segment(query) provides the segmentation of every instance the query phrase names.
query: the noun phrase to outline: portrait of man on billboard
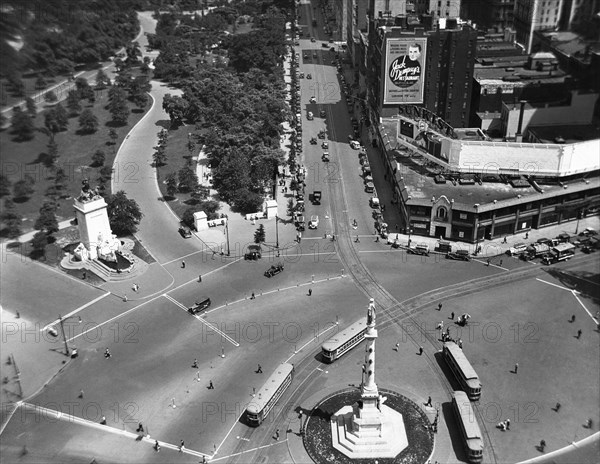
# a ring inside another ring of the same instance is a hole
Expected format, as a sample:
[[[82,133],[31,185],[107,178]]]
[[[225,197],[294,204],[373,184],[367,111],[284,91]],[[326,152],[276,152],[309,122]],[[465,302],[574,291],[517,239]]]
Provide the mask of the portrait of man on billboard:
[[[408,54],[397,57],[392,63],[389,69],[389,78],[394,85],[401,88],[409,87],[419,82],[421,76],[422,68],[419,61],[422,51],[421,44],[415,43],[408,47]]]

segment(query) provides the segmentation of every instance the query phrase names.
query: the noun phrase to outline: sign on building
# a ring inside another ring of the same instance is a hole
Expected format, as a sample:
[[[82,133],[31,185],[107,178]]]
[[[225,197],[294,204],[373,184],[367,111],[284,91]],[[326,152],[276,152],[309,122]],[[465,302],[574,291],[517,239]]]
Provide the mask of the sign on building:
[[[422,104],[424,99],[424,64],[426,60],[426,54],[427,38],[390,38],[386,40],[384,67],[384,104]]]

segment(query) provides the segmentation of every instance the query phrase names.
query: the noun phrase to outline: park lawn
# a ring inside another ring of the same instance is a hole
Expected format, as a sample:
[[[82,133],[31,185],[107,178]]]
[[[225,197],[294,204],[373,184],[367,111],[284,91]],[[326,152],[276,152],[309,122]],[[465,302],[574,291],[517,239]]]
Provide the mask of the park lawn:
[[[23,96],[18,96],[9,90],[7,79],[0,79],[0,109],[10,108],[29,97],[33,97],[37,104],[43,99],[41,97],[36,99],[35,95],[41,92],[44,93],[49,88],[53,86],[58,82],[67,81],[70,76],[64,75],[49,77],[44,76],[47,85],[46,85],[45,89],[36,89],[35,84],[37,76],[33,75],[29,75],[22,78],[25,88],[25,92]]]
[[[95,133],[83,135],[77,133],[79,125],[77,116],[69,119],[69,126],[66,131],[56,134],[55,139],[58,145],[59,156],[57,165],[63,168],[67,176],[66,188],[60,201],[56,216],[59,221],[73,217],[73,198],[80,192],[82,180],[89,177],[91,187],[96,185],[101,167],[91,167],[93,154],[99,149],[105,152],[105,165],[111,166],[119,146],[128,132],[143,116],[145,112],[136,108],[132,103],[128,102],[131,112],[127,124],[123,126],[112,126],[110,113],[104,108],[108,103],[108,90],[96,90],[96,102],[90,106],[86,100],[81,102],[82,109],[91,108],[98,119],[99,127]],[[45,197],[46,190],[53,184],[54,170],[44,163],[49,137],[40,132],[36,131],[33,139],[25,142],[16,142],[9,129],[0,132],[0,153],[2,153],[2,173],[9,178],[13,185],[27,174],[34,178],[34,192],[30,198],[25,201],[15,203],[17,211],[23,217],[22,232],[31,231]],[[36,128],[44,128],[44,119],[43,112],[39,112],[35,119]],[[118,135],[117,143],[112,146],[108,130],[114,127]]]
[[[157,168],[157,175],[159,187],[163,198],[169,198],[168,203],[171,209],[181,218],[185,210],[194,205],[193,201],[189,193],[177,193],[174,199],[170,199],[167,195],[165,180],[168,175],[173,172],[177,175],[178,171],[186,165],[187,161],[191,156],[187,147],[188,141],[188,134],[195,132],[194,126],[179,126],[177,129],[169,129],[168,141],[165,152],[167,157],[165,165]],[[194,158],[199,153],[201,146],[197,145],[194,151]],[[192,169],[196,170],[196,161],[192,159]]]

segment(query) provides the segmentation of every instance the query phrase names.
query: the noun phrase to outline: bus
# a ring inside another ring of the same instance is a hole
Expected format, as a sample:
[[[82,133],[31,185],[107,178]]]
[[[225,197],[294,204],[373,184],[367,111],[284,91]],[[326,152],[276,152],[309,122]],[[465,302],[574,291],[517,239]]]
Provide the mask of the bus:
[[[475,401],[479,399],[481,394],[481,383],[475,371],[466,357],[463,351],[456,343],[451,341],[443,343],[443,353],[447,363],[459,383],[468,396],[471,401]]]
[[[281,363],[256,394],[255,398],[252,401],[246,408],[246,416],[250,425],[257,426],[261,424],[290,385],[292,381],[294,370],[293,364],[288,363]]]
[[[365,317],[345,329],[340,333],[338,333],[322,344],[322,353],[325,363],[331,363],[364,340],[367,327],[367,321]]]
[[[471,404],[467,395],[464,391],[454,391],[452,394],[452,406],[457,420],[458,426],[462,439],[465,452],[470,463],[480,463],[483,459],[483,451],[484,445],[481,432]]]

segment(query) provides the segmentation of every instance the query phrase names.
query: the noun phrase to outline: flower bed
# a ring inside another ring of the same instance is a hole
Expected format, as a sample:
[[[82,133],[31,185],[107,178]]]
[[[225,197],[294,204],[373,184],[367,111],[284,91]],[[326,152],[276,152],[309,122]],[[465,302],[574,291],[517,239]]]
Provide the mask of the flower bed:
[[[322,401],[310,413],[305,428],[303,439],[305,449],[313,461],[317,463],[356,464],[364,464],[377,462],[381,464],[423,464],[430,457],[433,450],[434,436],[429,426],[430,422],[425,413],[414,402],[399,394],[388,390],[379,390],[383,396],[387,396],[386,405],[402,414],[409,446],[394,458],[360,459],[351,459],[332,447],[332,441],[330,420],[331,416],[344,406],[353,404],[360,400],[360,391],[356,389],[349,389],[337,392]]]

